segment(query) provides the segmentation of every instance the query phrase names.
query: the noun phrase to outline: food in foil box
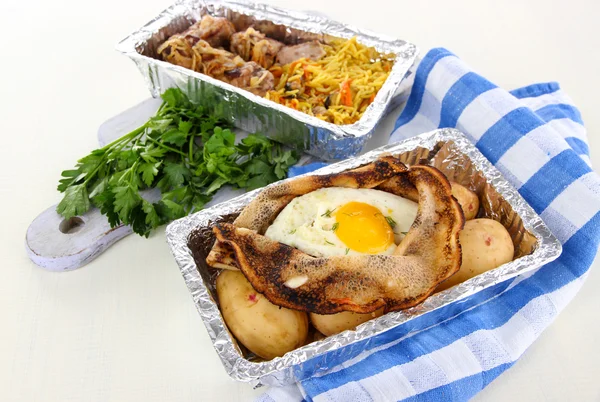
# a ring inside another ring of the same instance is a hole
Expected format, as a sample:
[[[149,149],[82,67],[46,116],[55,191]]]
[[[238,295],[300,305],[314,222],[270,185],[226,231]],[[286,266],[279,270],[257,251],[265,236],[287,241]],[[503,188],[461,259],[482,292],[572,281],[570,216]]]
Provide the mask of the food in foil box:
[[[354,38],[344,39],[303,32],[288,33],[285,27],[265,21],[257,21],[241,16],[233,23],[225,17],[204,16],[183,32],[170,36],[158,49],[158,55],[166,61],[207,75],[251,92],[257,95],[331,123],[342,125],[354,123],[360,119],[390,74],[395,54],[380,54],[375,48],[363,45]]]
[[[473,191],[450,180],[436,167],[416,164],[408,166],[392,155],[385,155],[362,167],[326,175],[305,176],[271,186],[263,191],[245,207],[233,223],[217,223],[213,229],[217,240],[206,259],[208,266],[225,270],[217,277],[216,289],[223,317],[232,334],[250,351],[267,360],[284,354],[318,338],[311,334],[308,322],[321,334],[328,336],[350,329],[385,313],[413,307],[421,303],[434,292],[445,289],[512,260],[515,252],[511,237],[502,224],[491,219],[475,219],[479,211],[479,198]]]

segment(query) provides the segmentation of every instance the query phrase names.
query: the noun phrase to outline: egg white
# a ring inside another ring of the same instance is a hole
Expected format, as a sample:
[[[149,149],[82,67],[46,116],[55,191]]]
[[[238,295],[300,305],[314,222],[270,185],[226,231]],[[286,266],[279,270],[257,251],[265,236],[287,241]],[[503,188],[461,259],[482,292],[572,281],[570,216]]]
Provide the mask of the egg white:
[[[350,249],[340,240],[332,229],[336,221],[335,216],[335,211],[351,201],[360,202],[368,204],[380,210],[383,215],[391,217],[396,223],[394,230],[395,244],[390,245],[382,254],[392,254],[403,236],[402,232],[407,232],[414,221],[417,212],[418,204],[404,198],[383,191],[371,189],[356,189],[337,187],[319,189],[294,199],[282,210],[273,223],[266,231],[265,236],[273,240],[289,245],[315,257],[322,257],[338,255],[356,255],[367,254]]]

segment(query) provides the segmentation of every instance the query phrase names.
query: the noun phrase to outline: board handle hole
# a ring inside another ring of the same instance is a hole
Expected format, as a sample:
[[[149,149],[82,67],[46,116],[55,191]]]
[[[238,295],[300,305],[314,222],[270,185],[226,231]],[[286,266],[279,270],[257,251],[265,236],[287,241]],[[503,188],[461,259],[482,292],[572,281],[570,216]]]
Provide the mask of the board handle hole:
[[[73,217],[71,218],[62,220],[59,225],[59,229],[61,233],[68,234],[72,234],[78,232],[86,224],[81,218],[77,217]]]

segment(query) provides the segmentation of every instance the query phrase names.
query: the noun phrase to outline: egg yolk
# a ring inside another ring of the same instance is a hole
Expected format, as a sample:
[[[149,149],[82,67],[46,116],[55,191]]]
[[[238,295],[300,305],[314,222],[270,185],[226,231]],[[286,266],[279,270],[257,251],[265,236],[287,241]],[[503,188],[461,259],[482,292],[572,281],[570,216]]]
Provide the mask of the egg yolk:
[[[368,204],[360,202],[349,202],[338,209],[335,214],[336,222],[334,226],[335,232],[338,238],[349,248],[358,252],[370,254],[377,254],[386,250],[394,242],[394,233],[389,223],[379,209]]]

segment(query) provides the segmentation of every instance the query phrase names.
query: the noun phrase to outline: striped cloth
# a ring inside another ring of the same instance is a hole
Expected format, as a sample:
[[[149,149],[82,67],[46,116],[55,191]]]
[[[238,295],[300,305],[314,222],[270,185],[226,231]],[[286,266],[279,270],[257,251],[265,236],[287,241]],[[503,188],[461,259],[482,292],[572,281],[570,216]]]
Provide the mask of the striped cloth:
[[[398,400],[431,401],[463,401],[471,398],[515,362],[577,293],[596,254],[600,237],[600,179],[591,169],[585,130],[579,111],[556,83],[538,84],[507,92],[471,70],[463,61],[445,49],[434,49],[427,54],[418,66],[411,94],[391,136],[391,143],[441,127],[454,127],[464,132],[515,187],[544,220],[565,247],[559,259],[527,275],[513,279],[498,297],[492,298],[452,319],[436,324],[441,317],[435,317],[432,326],[415,334],[407,335],[375,349],[353,356],[329,372],[287,387],[269,389],[259,400],[264,401],[393,401]]]

